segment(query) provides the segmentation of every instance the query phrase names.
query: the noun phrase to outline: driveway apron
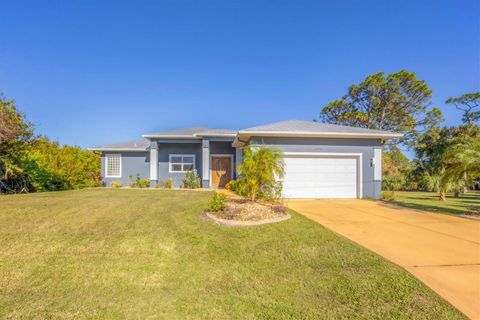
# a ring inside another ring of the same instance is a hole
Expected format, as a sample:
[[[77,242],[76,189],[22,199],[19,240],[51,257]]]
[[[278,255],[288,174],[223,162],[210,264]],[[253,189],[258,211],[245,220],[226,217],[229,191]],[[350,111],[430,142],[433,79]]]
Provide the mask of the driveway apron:
[[[361,200],[305,200],[287,200],[287,206],[294,210],[388,259],[404,268],[472,319],[480,319],[480,221],[451,216],[395,207],[379,201]]]

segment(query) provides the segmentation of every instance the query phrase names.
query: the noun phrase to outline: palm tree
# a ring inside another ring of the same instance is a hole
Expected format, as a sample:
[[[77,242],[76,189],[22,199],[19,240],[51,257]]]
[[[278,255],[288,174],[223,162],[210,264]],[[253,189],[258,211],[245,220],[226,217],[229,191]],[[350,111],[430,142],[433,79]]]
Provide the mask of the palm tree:
[[[463,186],[464,188],[474,182],[472,181],[480,176],[480,131],[471,136],[463,136],[452,139],[452,142],[446,150],[444,154],[445,171],[441,180],[442,189],[444,192],[448,190],[448,185],[457,185],[457,187]],[[440,197],[442,200],[442,191]]]
[[[247,196],[250,200],[254,201],[263,187],[272,185],[278,179],[284,177],[284,169],[283,152],[279,149],[263,146],[253,146],[244,148],[243,160],[238,169],[240,175],[237,186],[241,194]]]

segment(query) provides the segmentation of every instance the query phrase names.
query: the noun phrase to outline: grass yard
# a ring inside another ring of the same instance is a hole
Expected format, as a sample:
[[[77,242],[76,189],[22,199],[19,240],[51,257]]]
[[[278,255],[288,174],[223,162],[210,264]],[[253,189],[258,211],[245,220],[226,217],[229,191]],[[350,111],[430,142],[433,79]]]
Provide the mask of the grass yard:
[[[470,191],[458,198],[456,198],[451,194],[447,194],[447,198],[446,201],[440,201],[437,193],[431,192],[401,191],[395,191],[395,200],[391,201],[391,202],[401,206],[438,213],[447,213],[457,215],[464,214],[472,207],[480,207],[480,191]]]
[[[300,215],[293,213],[292,219],[281,223],[245,228],[225,228],[200,218],[200,214],[211,196],[209,192],[154,190],[136,190],[92,189],[87,190],[8,196],[0,196],[0,318],[95,318],[240,319],[327,319],[447,319],[464,318],[462,314],[405,271]]]

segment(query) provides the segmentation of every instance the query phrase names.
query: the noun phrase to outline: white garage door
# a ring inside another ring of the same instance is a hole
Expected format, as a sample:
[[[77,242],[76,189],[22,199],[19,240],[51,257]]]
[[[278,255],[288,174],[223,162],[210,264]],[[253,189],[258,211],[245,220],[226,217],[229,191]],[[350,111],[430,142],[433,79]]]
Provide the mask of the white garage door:
[[[284,158],[285,164],[285,175],[283,181],[283,196],[286,198],[357,198],[357,157],[293,156],[287,156]]]

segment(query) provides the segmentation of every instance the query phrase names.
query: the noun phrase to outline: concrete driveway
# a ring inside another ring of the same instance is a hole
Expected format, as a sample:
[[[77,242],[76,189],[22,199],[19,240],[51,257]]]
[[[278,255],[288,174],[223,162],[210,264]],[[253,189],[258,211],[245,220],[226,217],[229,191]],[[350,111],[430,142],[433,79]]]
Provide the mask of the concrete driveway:
[[[447,215],[430,213],[394,207],[380,202],[365,200],[288,200],[287,205],[292,209],[336,232],[373,251],[387,259],[403,267],[472,319],[480,319],[480,221],[476,221]]]

